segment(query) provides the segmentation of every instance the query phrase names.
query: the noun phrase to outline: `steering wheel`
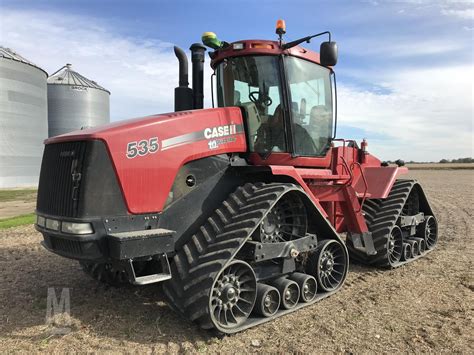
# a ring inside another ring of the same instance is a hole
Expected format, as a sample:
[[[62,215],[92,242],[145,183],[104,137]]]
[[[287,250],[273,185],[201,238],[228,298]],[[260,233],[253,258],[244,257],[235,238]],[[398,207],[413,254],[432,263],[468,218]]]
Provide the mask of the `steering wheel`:
[[[261,93],[258,91],[254,91],[249,93],[249,99],[254,103],[257,105],[258,105],[262,104],[266,106],[270,106],[272,103],[272,99],[268,96],[267,96],[260,98]],[[258,96],[258,97],[256,96],[257,94]]]

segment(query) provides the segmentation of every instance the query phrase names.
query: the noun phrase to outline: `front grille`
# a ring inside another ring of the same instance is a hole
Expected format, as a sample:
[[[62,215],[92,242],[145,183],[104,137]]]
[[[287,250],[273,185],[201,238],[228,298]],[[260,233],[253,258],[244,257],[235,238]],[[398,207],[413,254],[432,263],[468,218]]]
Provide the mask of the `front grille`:
[[[63,252],[71,255],[75,255],[78,256],[82,254],[81,242],[71,240],[53,237],[50,237],[51,245],[53,250],[56,251]]]
[[[46,215],[69,218],[82,218],[126,215],[127,211],[115,171],[104,142],[96,140],[81,141],[46,144],[44,153],[40,176],[37,205],[37,213]]]
[[[77,217],[78,211],[78,198],[82,175],[82,170],[86,153],[86,142],[79,141],[77,142],[66,142],[46,145],[43,157],[40,176],[37,204],[37,209],[43,213],[57,216],[72,217]]]

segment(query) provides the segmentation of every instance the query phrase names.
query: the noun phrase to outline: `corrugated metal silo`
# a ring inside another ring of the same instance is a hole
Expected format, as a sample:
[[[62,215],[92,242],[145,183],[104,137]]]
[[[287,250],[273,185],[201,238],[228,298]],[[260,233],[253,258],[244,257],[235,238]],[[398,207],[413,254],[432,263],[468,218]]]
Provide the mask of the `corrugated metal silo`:
[[[110,122],[110,115],[109,100],[110,92],[95,82],[86,78],[80,74],[71,69],[71,64],[67,64],[48,78],[48,111],[49,133],[50,137],[62,134],[87,127],[92,127],[108,123]]]
[[[9,49],[0,46],[0,188],[10,187],[33,186],[37,185],[43,150],[43,140],[48,137],[47,106],[47,73],[36,65]]]

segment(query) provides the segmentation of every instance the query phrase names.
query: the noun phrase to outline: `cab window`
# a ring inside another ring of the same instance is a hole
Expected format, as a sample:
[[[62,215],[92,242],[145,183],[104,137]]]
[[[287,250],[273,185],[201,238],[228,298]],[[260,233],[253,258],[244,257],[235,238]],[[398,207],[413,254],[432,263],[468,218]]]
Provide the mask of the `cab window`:
[[[281,93],[280,76],[278,68],[278,58],[273,56],[246,56],[226,59],[217,66],[217,90],[218,106],[222,107],[229,106],[241,106],[247,111],[247,125],[249,132],[249,147],[250,151],[261,153],[276,152],[287,152],[283,115],[281,108]]]
[[[291,109],[293,140],[295,143],[295,154],[305,156],[320,156],[325,154],[329,146],[332,137],[333,123],[333,115],[332,94],[330,76],[330,70],[314,63],[301,59],[293,57],[286,57],[285,62],[288,79],[291,102]]]

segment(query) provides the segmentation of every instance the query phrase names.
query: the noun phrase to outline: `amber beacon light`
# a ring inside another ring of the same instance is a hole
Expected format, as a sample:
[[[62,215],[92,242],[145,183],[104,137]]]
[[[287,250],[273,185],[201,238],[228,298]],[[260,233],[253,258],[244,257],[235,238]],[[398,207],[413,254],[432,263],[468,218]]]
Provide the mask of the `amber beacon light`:
[[[284,20],[280,19],[278,19],[276,23],[276,34],[277,34],[281,36],[286,33],[286,25]]]

